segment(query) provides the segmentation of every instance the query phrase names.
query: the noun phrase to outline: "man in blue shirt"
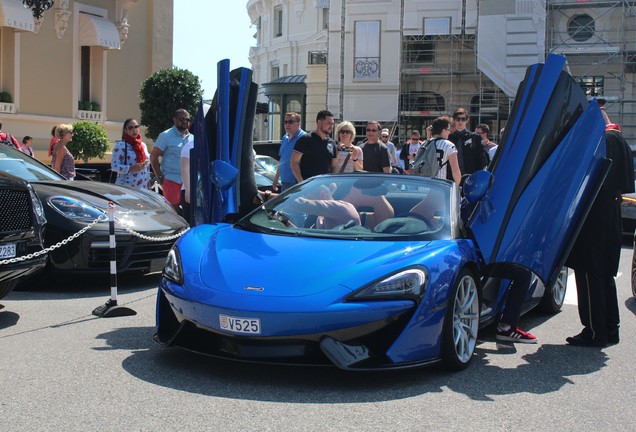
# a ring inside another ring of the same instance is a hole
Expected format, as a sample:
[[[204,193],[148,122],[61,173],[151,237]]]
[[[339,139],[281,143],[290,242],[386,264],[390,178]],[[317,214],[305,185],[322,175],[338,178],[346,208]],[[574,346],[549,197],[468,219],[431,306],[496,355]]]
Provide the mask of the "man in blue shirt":
[[[163,195],[174,207],[178,211],[180,204],[180,194],[182,182],[180,160],[181,162],[181,151],[182,147],[190,138],[190,134],[188,129],[192,121],[190,114],[184,109],[178,109],[175,113],[173,117],[174,126],[160,134],[155,143],[150,156],[152,167],[157,179],[162,186]],[[161,163],[159,163],[159,157],[161,157]]]
[[[300,115],[295,112],[289,112],[285,114],[284,123],[286,134],[283,136],[279,151],[279,164],[273,182],[272,190],[277,191],[277,184],[280,179],[282,185],[281,192],[296,184],[296,180],[292,171],[290,164],[291,156],[297,139],[307,133],[300,128]]]

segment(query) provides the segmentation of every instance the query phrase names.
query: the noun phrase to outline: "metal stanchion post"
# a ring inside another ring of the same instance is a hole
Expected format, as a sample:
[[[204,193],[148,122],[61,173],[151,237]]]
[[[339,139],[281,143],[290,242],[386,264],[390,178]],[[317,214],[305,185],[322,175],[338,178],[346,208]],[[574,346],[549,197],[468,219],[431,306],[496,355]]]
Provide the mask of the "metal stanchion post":
[[[116,251],[115,220],[115,211],[113,202],[109,202],[108,212],[109,222],[109,235],[110,257],[110,272],[111,298],[107,301],[105,305],[100,306],[93,310],[92,314],[101,317],[112,317],[136,315],[135,311],[129,308],[117,305],[117,274]]]

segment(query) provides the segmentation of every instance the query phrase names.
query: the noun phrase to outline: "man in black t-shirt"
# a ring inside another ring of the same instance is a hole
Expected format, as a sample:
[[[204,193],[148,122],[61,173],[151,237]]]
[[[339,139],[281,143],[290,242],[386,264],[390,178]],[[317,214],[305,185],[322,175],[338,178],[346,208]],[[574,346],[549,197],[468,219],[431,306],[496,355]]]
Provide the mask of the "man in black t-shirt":
[[[368,121],[366,128],[366,134],[367,142],[361,145],[363,153],[363,166],[365,171],[372,172],[380,172],[391,173],[391,165],[389,151],[387,146],[379,140],[381,129],[379,122],[375,121]]]
[[[317,127],[315,131],[310,134],[306,134],[298,139],[292,152],[290,164],[293,173],[298,183],[315,175],[326,174],[330,172],[335,165],[337,152],[335,141],[330,138],[334,125],[333,115],[327,109],[319,112],[316,118]]]

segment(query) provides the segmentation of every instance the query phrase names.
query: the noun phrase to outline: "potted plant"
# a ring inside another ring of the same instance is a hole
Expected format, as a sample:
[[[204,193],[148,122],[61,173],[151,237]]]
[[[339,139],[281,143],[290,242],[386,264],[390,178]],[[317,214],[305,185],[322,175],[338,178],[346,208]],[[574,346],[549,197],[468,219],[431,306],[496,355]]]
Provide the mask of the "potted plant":
[[[82,160],[86,163],[91,158],[103,158],[109,147],[109,139],[103,126],[102,125],[86,121],[80,121],[73,124],[73,136],[72,141],[68,143],[67,147],[76,160]]]

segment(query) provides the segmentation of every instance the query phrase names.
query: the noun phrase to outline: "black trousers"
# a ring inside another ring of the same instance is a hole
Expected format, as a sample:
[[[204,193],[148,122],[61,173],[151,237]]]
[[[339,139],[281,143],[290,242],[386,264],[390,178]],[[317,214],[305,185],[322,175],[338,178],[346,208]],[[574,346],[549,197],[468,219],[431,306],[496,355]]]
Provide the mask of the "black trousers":
[[[578,304],[580,320],[584,327],[584,332],[588,336],[596,340],[606,342],[609,334],[618,331],[620,320],[616,284],[613,276],[603,276],[579,271],[575,271],[575,277],[577,286]]]
[[[500,322],[505,323],[513,327],[517,327],[521,314],[525,300],[526,299],[532,278],[532,273],[528,270],[516,267],[518,268],[506,270],[506,276],[510,278],[512,282],[507,294],[505,307],[501,317]]]

